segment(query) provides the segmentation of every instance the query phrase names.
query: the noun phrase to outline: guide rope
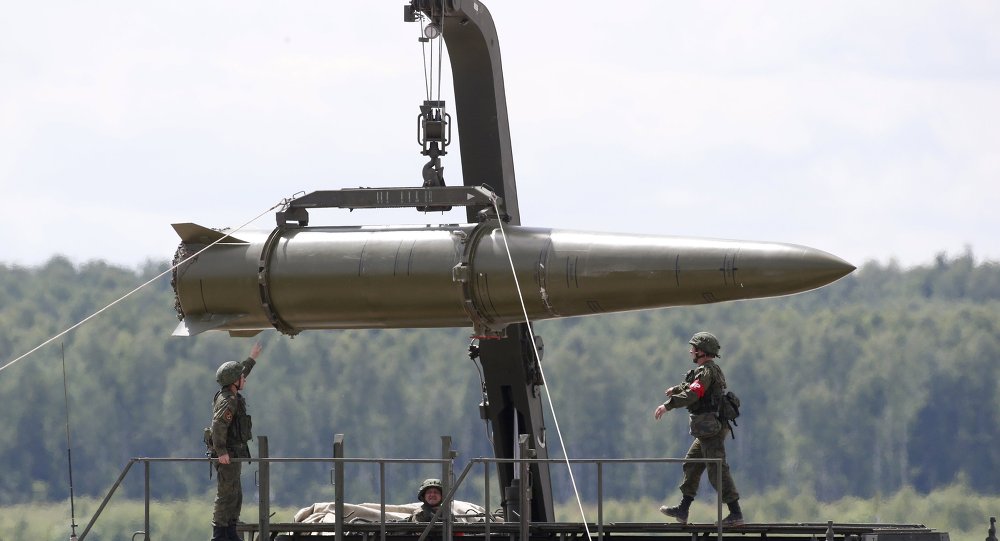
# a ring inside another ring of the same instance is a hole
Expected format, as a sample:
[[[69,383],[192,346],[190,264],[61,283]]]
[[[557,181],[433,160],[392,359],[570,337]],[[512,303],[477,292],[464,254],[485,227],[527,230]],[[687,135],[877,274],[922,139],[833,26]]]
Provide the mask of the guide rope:
[[[236,233],[275,209],[288,204],[291,199],[284,199],[281,201],[235,229],[224,233],[223,236],[198,251],[188,256],[161,273],[140,285],[82,320],[50,338],[18,357],[0,366],[0,372],[15,364],[50,343],[62,337],[134,294],[146,287],[188,261],[196,257],[210,248]]]
[[[561,431],[556,413],[548,387],[547,379],[540,359],[538,359],[539,369],[545,389],[545,393],[555,426],[557,434],[564,457],[578,507],[587,536],[589,541],[593,541],[589,528],[578,489],[568,456],[567,449]],[[533,350],[537,353],[538,349],[535,341],[535,337],[531,323],[528,317],[523,295],[520,287],[503,223],[503,219],[498,219],[499,227],[510,266],[524,317],[528,328],[528,333],[531,340]],[[494,193],[491,199],[497,216],[502,216],[498,205],[497,198]]]

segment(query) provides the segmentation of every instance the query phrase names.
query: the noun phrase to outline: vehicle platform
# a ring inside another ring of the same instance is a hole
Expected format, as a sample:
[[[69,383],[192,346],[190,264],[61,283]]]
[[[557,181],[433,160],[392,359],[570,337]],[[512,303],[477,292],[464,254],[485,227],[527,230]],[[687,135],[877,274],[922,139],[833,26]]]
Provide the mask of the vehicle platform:
[[[869,524],[828,522],[824,523],[749,523],[743,526],[723,529],[723,538],[800,540],[861,541],[949,541],[949,535],[918,524]],[[715,524],[640,523],[620,522],[601,525],[566,522],[533,523],[528,526],[529,541],[562,540],[578,540],[590,538],[603,540],[637,538],[650,541],[687,539],[691,540],[716,538],[719,530]],[[428,524],[404,522],[373,523],[372,522],[344,524],[343,540],[355,541],[417,541]],[[335,536],[335,524],[297,523],[269,523],[269,538],[276,541],[311,540],[318,536]],[[486,523],[454,523],[452,527],[453,535],[472,541],[488,537],[517,539],[521,537],[521,525],[517,523],[490,523],[488,529]],[[241,534],[251,534],[250,539],[256,539],[260,531],[258,524],[243,524],[237,527]],[[434,525],[427,536],[428,539],[442,539],[442,525]]]

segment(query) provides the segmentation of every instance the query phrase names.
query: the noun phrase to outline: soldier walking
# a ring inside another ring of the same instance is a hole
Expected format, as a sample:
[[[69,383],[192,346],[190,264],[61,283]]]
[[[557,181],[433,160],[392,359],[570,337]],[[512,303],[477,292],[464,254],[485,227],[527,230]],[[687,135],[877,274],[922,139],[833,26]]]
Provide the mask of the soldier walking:
[[[683,481],[679,488],[682,494],[682,501],[674,507],[660,506],[660,512],[686,525],[690,506],[697,494],[701,476],[707,466],[710,484],[721,494],[722,501],[728,505],[729,513],[722,521],[723,526],[743,526],[744,520],[739,503],[739,496],[726,461],[725,439],[731,430],[727,423],[720,422],[717,413],[726,388],[726,381],[722,370],[713,360],[718,358],[721,347],[717,338],[708,332],[698,332],[690,339],[692,362],[699,365],[688,372],[684,382],[665,390],[668,399],[654,410],[654,417],[657,421],[670,409],[687,408],[690,415],[690,432],[695,438],[686,455],[686,459],[722,458],[722,487],[716,486],[718,475],[719,463],[686,462],[683,467]]]

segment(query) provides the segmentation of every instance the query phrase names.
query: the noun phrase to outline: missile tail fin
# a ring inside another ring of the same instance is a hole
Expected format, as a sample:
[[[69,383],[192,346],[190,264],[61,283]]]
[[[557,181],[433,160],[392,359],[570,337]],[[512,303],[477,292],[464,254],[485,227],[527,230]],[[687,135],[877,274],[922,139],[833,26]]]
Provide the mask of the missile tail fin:
[[[189,243],[208,244],[222,239],[221,244],[249,244],[245,241],[227,234],[223,231],[212,229],[193,223],[179,223],[171,225],[184,243]]]

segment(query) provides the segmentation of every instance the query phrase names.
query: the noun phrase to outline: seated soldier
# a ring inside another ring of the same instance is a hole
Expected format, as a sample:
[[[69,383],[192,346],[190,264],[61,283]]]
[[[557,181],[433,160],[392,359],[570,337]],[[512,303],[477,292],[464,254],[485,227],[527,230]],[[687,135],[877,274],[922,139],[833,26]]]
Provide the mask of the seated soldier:
[[[418,500],[422,502],[421,507],[414,512],[410,517],[410,521],[417,522],[430,522],[435,513],[438,511],[443,499],[443,486],[440,480],[435,478],[423,480],[418,491]],[[439,521],[443,518],[439,516]]]

